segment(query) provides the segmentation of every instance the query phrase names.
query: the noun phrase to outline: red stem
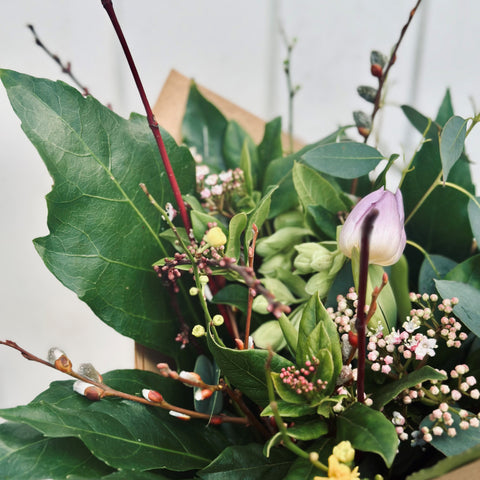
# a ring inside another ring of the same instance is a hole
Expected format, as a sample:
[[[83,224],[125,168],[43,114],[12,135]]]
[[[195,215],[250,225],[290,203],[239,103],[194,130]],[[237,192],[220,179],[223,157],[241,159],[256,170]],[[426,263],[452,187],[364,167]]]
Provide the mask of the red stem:
[[[365,377],[366,341],[366,324],[365,305],[368,274],[370,237],[375,220],[379,213],[377,209],[373,209],[368,213],[363,222],[361,236],[360,257],[359,276],[358,297],[356,327],[358,339],[357,390],[357,398],[359,402],[364,402],[365,396],[365,391],[364,387]]]
[[[147,98],[135,64],[117,18],[113,7],[112,0],[102,0],[102,4],[106,11],[111,21],[122,47],[133,76],[147,115],[148,123],[156,140],[166,173],[179,210],[184,225],[188,234],[191,229],[191,224],[183,201],[181,192],[170,162],[168,156],[160,131],[159,126],[154,116]]]

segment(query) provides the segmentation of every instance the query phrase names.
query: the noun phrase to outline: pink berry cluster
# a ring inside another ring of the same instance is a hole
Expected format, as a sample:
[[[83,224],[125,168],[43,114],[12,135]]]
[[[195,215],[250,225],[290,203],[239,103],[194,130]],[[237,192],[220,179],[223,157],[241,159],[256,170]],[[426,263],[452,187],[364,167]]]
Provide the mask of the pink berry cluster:
[[[323,381],[320,379],[314,379],[319,364],[319,360],[313,355],[311,360],[307,360],[304,367],[298,368],[295,366],[291,366],[286,368],[282,368],[280,375],[280,378],[284,384],[291,388],[293,391],[299,395],[307,395],[324,390],[328,383]]]
[[[336,299],[337,303],[337,308],[336,312],[332,307],[328,307],[327,311],[332,319],[335,323],[340,334],[349,332],[354,324],[356,317],[356,311],[358,300],[354,287],[351,287],[346,295],[347,296],[338,295]],[[366,305],[366,310],[369,308]]]

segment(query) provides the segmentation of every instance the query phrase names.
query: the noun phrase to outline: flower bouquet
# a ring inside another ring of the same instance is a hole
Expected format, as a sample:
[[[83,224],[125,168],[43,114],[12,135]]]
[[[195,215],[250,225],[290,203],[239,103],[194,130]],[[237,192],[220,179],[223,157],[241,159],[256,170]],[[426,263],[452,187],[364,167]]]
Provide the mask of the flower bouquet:
[[[292,137],[284,148],[280,118],[267,122],[258,144],[237,121],[228,119],[191,83],[181,127],[181,146],[155,122],[136,71],[132,68],[148,117],[134,114],[127,120],[66,84],[1,69],[0,77],[25,131],[44,161],[55,183],[47,198],[49,235],[34,242],[48,269],[110,326],[163,356],[155,371],[117,370],[101,375],[91,363],[75,366],[64,351],[53,346],[45,360],[9,339],[0,344],[17,350],[27,359],[61,371],[74,379],[57,381],[27,405],[0,410],[7,422],[0,425],[0,470],[2,478],[105,479],[321,479],[431,479],[480,458],[479,400],[480,330],[479,256],[475,239],[480,237],[480,205],[472,183],[464,143],[480,116],[465,119],[455,115],[448,92],[434,120],[405,105],[401,109],[422,137],[395,190],[386,190],[386,178],[398,155],[387,158],[368,142],[384,84],[413,11],[391,56],[372,51],[371,71],[379,86],[358,88],[360,95],[372,104],[372,114],[354,112],[355,124],[336,128],[330,136],[294,151]],[[103,1],[132,66],[132,60],[110,2]]]

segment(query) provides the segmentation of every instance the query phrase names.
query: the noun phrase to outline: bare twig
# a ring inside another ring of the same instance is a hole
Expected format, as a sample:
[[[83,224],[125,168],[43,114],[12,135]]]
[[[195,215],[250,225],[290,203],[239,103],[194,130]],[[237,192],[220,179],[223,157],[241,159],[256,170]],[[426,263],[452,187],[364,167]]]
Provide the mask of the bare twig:
[[[18,351],[27,359],[45,365],[68,375],[76,379],[99,388],[99,395],[98,399],[105,397],[117,397],[151,406],[158,407],[167,410],[172,411],[190,418],[196,418],[206,420],[212,423],[218,424],[226,422],[246,425],[250,424],[246,418],[223,415],[209,415],[175,406],[164,400],[160,394],[156,394],[159,401],[148,400],[145,398],[129,394],[114,389],[103,383],[83,375],[70,369],[63,369],[58,368],[56,363],[54,364],[40,358],[27,351],[11,340],[0,341],[0,345],[5,345]],[[222,389],[221,385],[218,389]]]
[[[55,54],[50,51],[39,37],[33,25],[28,23],[27,28],[29,28],[33,35],[36,43],[48,56],[58,64],[61,69],[62,73],[67,74],[70,78],[81,91],[84,96],[88,96],[90,94],[88,88],[79,81],[77,77],[73,74],[72,69],[71,62],[64,63],[57,54]]]
[[[132,56],[120,25],[116,16],[111,0],[102,0],[102,4],[106,11],[109,17],[117,35],[125,55],[144,107],[146,112],[148,123],[156,141],[169,182],[184,225],[188,234],[191,229],[191,223],[188,215],[186,209],[178,183],[169,159],[160,131],[159,126],[154,116]]]
[[[372,128],[374,119],[380,107],[382,95],[382,91],[389,72],[396,60],[396,54],[400,45],[409,26],[422,0],[418,0],[415,6],[410,12],[409,17],[406,23],[403,27],[400,34],[399,38],[393,50],[387,65],[382,74],[379,78],[379,83],[377,91],[374,102],[374,106],[371,118]],[[366,144],[372,130],[364,137],[364,142]]]

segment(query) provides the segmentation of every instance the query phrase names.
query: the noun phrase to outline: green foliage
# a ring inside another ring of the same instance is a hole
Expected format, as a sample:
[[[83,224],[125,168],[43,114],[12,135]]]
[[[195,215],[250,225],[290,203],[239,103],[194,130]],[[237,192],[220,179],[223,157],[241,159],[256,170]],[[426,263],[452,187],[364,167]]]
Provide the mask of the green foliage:
[[[22,122],[22,128],[39,152],[54,180],[52,191],[47,195],[49,235],[35,240],[35,246],[46,265],[59,280],[86,302],[98,317],[121,333],[147,346],[159,349],[172,356],[177,356],[178,352],[171,340],[175,337],[177,327],[170,315],[169,294],[161,285],[151,266],[157,259],[170,251],[157,235],[164,227],[160,214],[153,208],[140,188],[139,183],[144,182],[160,205],[173,200],[159,154],[145,118],[135,115],[128,120],[123,119],[91,97],[83,98],[78,91],[61,82],[38,79],[3,69],[1,76],[13,107]],[[193,191],[194,170],[193,161],[188,151],[179,146],[164,131],[165,145],[184,194]],[[192,319],[197,316],[188,296],[184,295],[183,307]]]
[[[346,439],[363,454],[356,457],[362,475],[396,466],[408,448],[408,440],[400,447],[394,416],[401,411],[407,418],[406,430],[432,425],[427,414],[442,401],[453,403],[450,398],[438,397],[427,387],[448,381],[436,368],[455,349],[448,362],[477,362],[480,331],[480,258],[472,239],[480,237],[480,210],[464,148],[468,121],[455,115],[448,90],[435,121],[406,105],[401,109],[424,138],[400,184],[405,209],[407,237],[420,247],[408,246],[403,259],[391,268],[369,265],[366,289],[367,305],[387,272],[392,280],[384,286],[368,325],[371,335],[394,336],[407,331],[410,342],[394,353],[387,349],[378,360],[384,367],[394,363],[392,372],[378,370],[369,354],[366,367],[368,403],[357,402],[355,341],[354,299],[346,294],[353,284],[359,292],[359,253],[356,247],[349,263],[337,243],[345,217],[361,197],[385,185],[388,172],[400,154],[392,154],[375,182],[368,177],[385,157],[376,148],[347,139],[345,128],[284,157],[280,117],[267,123],[259,146],[237,122],[229,120],[191,84],[182,128],[183,142],[202,156],[203,165],[219,177],[240,168],[236,193],[229,200],[225,189],[212,203],[204,203],[203,184],[195,184],[195,162],[187,147],[177,145],[167,132],[161,131],[173,169],[190,212],[194,240],[176,218],[173,230],[139,187],[142,182],[161,208],[174,200],[164,167],[145,118],[135,114],[124,120],[91,97],[85,98],[70,86],[1,69],[0,76],[24,130],[40,154],[55,183],[47,197],[49,235],[35,240],[35,246],[48,268],[105,322],[121,333],[172,357],[171,368],[160,369],[165,376],[133,370],[106,373],[103,382],[123,393],[123,400],[109,395],[95,403],[73,392],[71,381],[57,382],[27,405],[0,410],[7,423],[0,425],[0,474],[1,478],[140,480],[196,477],[204,480],[261,479],[309,480],[326,473],[315,466],[316,455],[326,465],[335,445]],[[430,341],[442,341],[439,310],[418,328],[402,322],[415,317],[409,293],[419,285],[420,293],[439,293],[444,299],[459,298],[451,313],[471,332],[463,345],[449,351],[443,344],[434,359],[418,354],[415,337],[429,330]],[[444,464],[442,472],[471,458],[468,449],[479,445],[479,429],[460,430],[456,416],[457,437],[434,437],[430,444],[445,456],[462,454],[457,463]],[[225,246],[204,245],[201,240],[215,221],[228,239]],[[167,413],[172,405],[208,419],[183,422]],[[143,389],[158,391],[165,399],[145,406]],[[476,398],[463,398],[453,408],[478,409]],[[245,330],[252,330],[256,348],[241,346]],[[206,388],[215,393],[203,401],[194,396]],[[276,432],[265,418],[274,416],[281,428]],[[411,389],[418,392],[414,402],[402,401]],[[179,289],[164,287],[153,267],[163,272],[162,280]],[[199,325],[199,339],[190,336],[192,326]],[[255,227],[258,231],[256,250],[252,251]],[[246,266],[254,252],[253,268]],[[286,374],[301,384],[290,384]],[[430,478],[426,471],[417,478]]]
[[[392,464],[395,457],[399,441],[393,425],[382,413],[371,409],[359,403],[353,405],[342,414],[338,419],[337,424],[337,440],[349,440],[355,449],[363,451],[376,453],[381,456],[388,467]]]

